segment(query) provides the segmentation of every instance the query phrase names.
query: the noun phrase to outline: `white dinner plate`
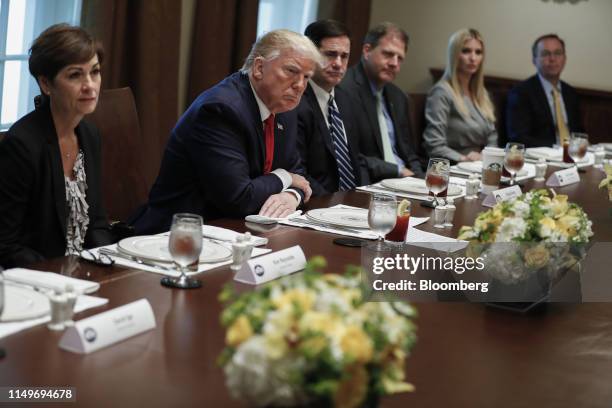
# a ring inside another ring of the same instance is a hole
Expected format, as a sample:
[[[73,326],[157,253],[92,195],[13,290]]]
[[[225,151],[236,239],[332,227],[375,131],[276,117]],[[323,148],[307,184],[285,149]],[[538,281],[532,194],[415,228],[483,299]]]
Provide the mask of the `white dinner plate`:
[[[368,210],[364,209],[326,208],[309,210],[306,214],[307,217],[315,221],[331,225],[364,229],[369,229],[368,220]]]
[[[381,181],[381,185],[386,188],[400,192],[417,194],[428,195],[429,191],[426,185],[425,180],[413,178],[405,178],[401,179],[388,179]],[[460,195],[462,193],[462,189],[458,186],[454,185],[449,185],[447,193],[450,196]]]
[[[476,173],[481,173],[482,169],[482,161],[469,161],[465,162],[459,162],[457,163],[457,167],[462,170],[464,170]]]
[[[535,148],[527,148],[525,152],[525,157],[533,159],[538,159],[542,157],[548,161],[557,162],[561,162],[563,157],[563,149],[560,147],[556,148],[544,147],[537,147]],[[578,163],[588,162],[588,155],[584,155],[586,156],[579,160],[578,159]]]
[[[169,236],[136,236],[123,239],[117,245],[119,250],[129,255],[136,256],[145,259],[160,262],[172,262],[172,258],[168,248]],[[213,263],[227,260],[232,257],[231,250],[222,245],[204,239],[199,261],[201,263]]]
[[[4,307],[0,319],[1,322],[20,321],[46,316],[50,313],[50,308],[49,299],[40,293],[28,288],[21,287],[4,284]]]

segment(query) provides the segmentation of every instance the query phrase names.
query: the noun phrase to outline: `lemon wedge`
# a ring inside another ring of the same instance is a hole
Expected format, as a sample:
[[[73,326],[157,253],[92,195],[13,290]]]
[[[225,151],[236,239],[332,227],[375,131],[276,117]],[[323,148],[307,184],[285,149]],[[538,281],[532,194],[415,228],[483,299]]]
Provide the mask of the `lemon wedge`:
[[[406,211],[408,208],[409,210],[411,206],[411,202],[409,200],[405,199],[403,199],[399,204],[397,208],[397,215],[399,216],[403,215]]]

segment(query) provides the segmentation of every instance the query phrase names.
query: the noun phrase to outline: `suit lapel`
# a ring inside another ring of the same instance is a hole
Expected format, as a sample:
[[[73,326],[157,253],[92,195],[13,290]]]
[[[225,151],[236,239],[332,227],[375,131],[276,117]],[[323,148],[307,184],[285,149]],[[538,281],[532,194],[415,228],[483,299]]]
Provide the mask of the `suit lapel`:
[[[554,114],[551,110],[548,100],[547,96],[541,83],[537,75],[533,77],[536,84],[535,91],[536,89],[536,96],[539,103],[543,106],[546,113],[548,122],[552,124],[553,128],[555,127]]]
[[[51,114],[49,104],[47,103],[37,109],[41,109],[40,115],[44,115],[43,125],[41,128],[47,143],[47,153],[50,165],[50,171],[53,189],[53,194],[54,202],[59,223],[62,229],[63,236],[66,237],[67,207],[66,198],[65,181],[63,171],[63,166],[57,136]]]
[[[362,106],[364,107],[369,122],[374,134],[374,138],[381,156],[384,156],[381,137],[376,105],[376,98],[372,93],[369,82],[366,76],[362,63],[360,62],[357,68],[355,79],[359,86],[359,94]]]
[[[333,157],[335,158],[335,151],[329,129],[327,125],[324,117],[313,89],[309,84],[305,92],[305,96],[310,106],[313,111],[315,118],[315,122],[318,129],[322,136],[323,141],[325,146]]]
[[[256,132],[256,147],[259,160],[259,166],[263,171],[263,167],[265,160],[265,139],[263,125],[258,105],[250,85],[249,79],[247,74],[238,73],[235,75],[239,75],[238,81],[239,91],[242,96],[250,116],[252,125]]]

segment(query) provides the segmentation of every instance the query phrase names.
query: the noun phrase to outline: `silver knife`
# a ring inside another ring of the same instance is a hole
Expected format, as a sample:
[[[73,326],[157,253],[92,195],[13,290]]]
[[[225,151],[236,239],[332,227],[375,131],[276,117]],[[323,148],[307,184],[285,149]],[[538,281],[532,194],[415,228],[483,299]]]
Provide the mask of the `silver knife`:
[[[99,253],[135,262],[141,265],[146,266],[157,268],[166,271],[175,271],[168,267],[144,260],[138,257],[126,254],[113,250],[106,248],[100,248]]]

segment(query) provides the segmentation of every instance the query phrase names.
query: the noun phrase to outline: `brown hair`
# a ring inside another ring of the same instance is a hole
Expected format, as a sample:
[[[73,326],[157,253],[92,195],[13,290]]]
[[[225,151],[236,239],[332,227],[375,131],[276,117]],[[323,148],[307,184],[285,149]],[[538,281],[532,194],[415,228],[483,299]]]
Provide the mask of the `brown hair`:
[[[561,45],[564,52],[565,52],[565,44],[564,40],[560,38],[557,34],[551,33],[550,34],[546,34],[539,37],[535,40],[532,46],[532,57],[535,58],[537,57],[537,50],[539,42],[545,39],[556,39]]]
[[[367,33],[364,39],[363,44],[369,44],[372,48],[376,48],[378,46],[380,39],[388,34],[396,35],[404,44],[404,49],[405,53],[409,44],[409,37],[405,30],[393,23],[389,22],[383,22],[371,28]]]
[[[60,70],[67,65],[83,63],[88,61],[96,55],[102,64],[104,52],[101,43],[97,41],[84,30],[77,26],[71,26],[64,23],[50,26],[39,35],[33,43],[29,51],[29,70],[31,74],[37,81],[40,75],[52,81]]]

